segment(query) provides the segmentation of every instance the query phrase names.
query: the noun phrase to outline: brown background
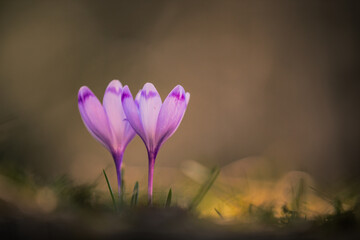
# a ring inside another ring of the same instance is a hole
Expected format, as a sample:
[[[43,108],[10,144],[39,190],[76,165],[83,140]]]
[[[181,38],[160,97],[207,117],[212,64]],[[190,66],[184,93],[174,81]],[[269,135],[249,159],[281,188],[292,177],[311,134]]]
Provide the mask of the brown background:
[[[261,157],[276,175],[291,170],[306,171],[317,180],[325,183],[358,177],[359,157],[359,38],[359,6],[358,2],[330,1],[0,1],[0,110],[3,152],[1,160],[15,162],[41,176],[52,177],[61,174],[68,174],[79,181],[92,181],[98,177],[102,168],[109,166],[113,169],[110,154],[86,132],[77,109],[77,92],[81,85],[88,85],[101,99],[108,83],[114,78],[129,86],[134,94],[146,82],[153,82],[163,99],[175,85],[180,84],[191,93],[190,105],[179,129],[161,150],[156,164],[158,168],[178,169],[185,160],[194,160],[210,167],[216,165],[222,166],[246,157]],[[129,145],[125,155],[125,164],[128,168],[127,176],[146,180],[146,150],[138,137]],[[163,171],[155,177],[160,178],[168,171]]]

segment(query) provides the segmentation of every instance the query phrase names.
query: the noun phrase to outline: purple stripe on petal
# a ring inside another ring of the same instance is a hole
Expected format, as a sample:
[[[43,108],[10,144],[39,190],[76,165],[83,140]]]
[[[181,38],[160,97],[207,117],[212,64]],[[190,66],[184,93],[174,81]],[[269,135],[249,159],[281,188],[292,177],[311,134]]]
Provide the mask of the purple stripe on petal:
[[[130,93],[127,91],[123,91],[123,93],[121,99],[122,101],[126,99],[127,98],[131,98],[132,97]],[[125,87],[127,87],[126,85]]]
[[[111,92],[117,95],[120,95],[122,91],[121,92],[121,88],[117,89],[114,87],[110,87],[106,89],[106,92]]]
[[[178,84],[172,92],[171,91],[171,96],[177,98],[179,100],[183,100],[185,99],[185,95],[184,93],[186,92],[182,91],[181,90],[182,87],[179,85]]]
[[[106,89],[105,94],[108,92],[111,92],[115,94],[116,95],[120,95],[122,92],[122,87],[123,89],[121,82],[118,80],[112,80],[108,85]]]
[[[141,92],[141,96],[145,98],[145,99],[154,98],[152,97],[157,97],[158,95],[158,93],[157,92],[142,90]]]
[[[84,86],[80,88],[78,96],[78,102],[81,103],[85,102],[88,97],[93,96],[95,95],[90,91],[88,87]]]

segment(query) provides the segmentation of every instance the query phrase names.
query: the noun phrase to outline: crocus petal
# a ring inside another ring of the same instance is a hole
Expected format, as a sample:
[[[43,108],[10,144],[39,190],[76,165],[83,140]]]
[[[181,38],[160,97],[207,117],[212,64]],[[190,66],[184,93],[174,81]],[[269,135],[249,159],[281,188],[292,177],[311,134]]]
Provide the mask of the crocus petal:
[[[143,89],[139,90],[139,91],[136,96],[135,99],[135,103],[138,109],[139,109],[140,99],[141,94],[142,90]]]
[[[121,97],[123,109],[126,116],[126,119],[138,135],[144,140],[145,135],[144,132],[139,113],[138,107],[133,98],[128,86],[123,87],[122,99]]]
[[[186,94],[182,86],[178,85],[173,89],[167,97],[162,105],[158,118],[156,130],[156,140],[157,148],[159,148],[162,144],[165,141],[175,132],[179,125],[184,115],[187,106],[187,102],[189,101],[190,94]]]
[[[190,99],[190,93],[188,92],[186,92],[185,96],[186,102],[186,104],[187,106]]]
[[[88,87],[84,86],[80,88],[78,95],[78,105],[80,113],[84,123],[88,130],[94,137],[96,139],[106,147],[110,150],[112,141],[112,134],[106,114],[103,107],[98,99]]]
[[[141,91],[139,98],[139,112],[145,135],[146,135],[145,139],[148,147],[151,149],[154,147],[155,137],[156,126],[159,113],[162,103],[161,98],[153,84],[149,83],[146,83]]]
[[[117,147],[125,148],[126,146],[136,134],[126,119],[121,102],[122,88],[121,82],[117,80],[112,80],[108,86],[105,92],[103,100],[103,106],[109,121],[110,127],[116,139]]]

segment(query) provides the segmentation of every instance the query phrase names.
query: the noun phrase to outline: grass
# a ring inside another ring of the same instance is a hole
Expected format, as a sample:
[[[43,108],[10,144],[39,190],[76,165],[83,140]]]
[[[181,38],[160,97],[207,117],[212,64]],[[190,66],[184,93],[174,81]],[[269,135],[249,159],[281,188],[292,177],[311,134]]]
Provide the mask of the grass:
[[[77,184],[65,175],[55,179],[46,184],[25,171],[14,167],[8,168],[1,166],[0,171],[0,183],[9,185],[5,188],[14,190],[15,197],[4,199],[4,194],[0,194],[0,220],[4,219],[3,215],[11,209],[20,209],[9,213],[9,216],[18,215],[27,218],[31,221],[40,217],[51,216],[61,222],[69,225],[69,231],[73,231],[71,226],[78,227],[78,221],[82,221],[81,228],[92,228],[107,232],[129,231],[135,227],[144,224],[157,226],[148,231],[165,231],[159,225],[161,221],[171,233],[179,231],[180,226],[192,229],[194,235],[200,229],[204,228],[215,234],[222,234],[234,232],[241,234],[248,233],[262,232],[270,228],[275,233],[279,231],[292,231],[301,229],[307,234],[355,232],[359,225],[360,207],[358,194],[338,194],[334,196],[307,185],[304,179],[300,179],[297,183],[291,186],[291,199],[282,205],[279,213],[271,201],[260,204],[245,201],[245,195],[240,195],[240,201],[235,200],[229,201],[226,187],[222,186],[220,182],[214,187],[220,173],[220,168],[213,168],[198,189],[192,196],[187,196],[187,206],[179,206],[174,199],[174,189],[164,190],[165,198],[158,198],[152,207],[148,206],[146,201],[140,201],[140,187],[137,181],[129,193],[123,192],[121,200],[114,191],[104,169],[103,173],[108,192],[97,191],[97,183],[83,184]],[[238,213],[233,217],[229,218],[224,209],[212,206],[208,207],[213,214],[212,217],[203,217],[202,212],[205,205],[217,195],[221,195],[224,203],[228,204],[230,202],[238,208],[247,210]],[[306,197],[312,192],[329,204],[332,209],[325,214],[319,214],[311,218],[307,215],[309,203]],[[101,220],[100,225],[92,226]],[[69,216],[64,219],[60,216]]]
[[[122,169],[122,181],[121,196],[114,192],[105,170],[101,173],[106,181],[98,181],[82,184],[77,183],[66,175],[51,179],[43,179],[29,171],[24,163],[32,163],[34,159],[45,159],[55,153],[51,148],[48,155],[41,152],[41,142],[33,141],[41,138],[31,135],[31,127],[10,120],[5,122],[0,121],[0,130],[7,136],[0,141],[0,238],[5,240],[7,235],[12,239],[39,234],[35,238],[49,238],[54,235],[60,238],[110,238],[114,237],[135,239],[138,233],[158,238],[182,239],[186,238],[197,239],[219,238],[239,239],[270,239],[297,239],[293,233],[299,233],[312,239],[325,236],[331,240],[341,234],[341,239],[358,234],[360,212],[359,183],[345,183],[343,189],[330,193],[310,185],[302,178],[289,186],[290,198],[277,207],[273,200],[279,193],[263,195],[260,202],[257,196],[262,194],[263,189],[255,187],[255,196],[251,196],[245,185],[240,189],[234,188],[221,181],[220,168],[213,168],[199,183],[195,181],[187,183],[197,190],[180,192],[177,188],[162,189],[155,194],[162,197],[155,198],[153,206],[148,206],[145,193],[141,192],[139,182],[135,182],[134,187],[125,188],[125,173]],[[310,195],[314,195],[328,205],[326,211],[320,211]],[[99,191],[99,184],[106,184],[108,192]],[[182,196],[183,203],[178,202],[179,196]],[[8,123],[13,124],[17,127],[10,128]],[[285,237],[276,235],[285,233]],[[271,233],[269,238],[269,228]]]

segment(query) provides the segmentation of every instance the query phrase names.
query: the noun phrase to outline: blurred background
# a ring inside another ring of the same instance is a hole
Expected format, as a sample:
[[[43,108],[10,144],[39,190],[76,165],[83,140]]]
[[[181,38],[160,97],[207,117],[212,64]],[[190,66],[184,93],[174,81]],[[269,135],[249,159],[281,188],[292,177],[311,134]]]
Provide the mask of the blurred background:
[[[178,130],[162,147],[156,163],[155,188],[174,186],[180,182],[186,182],[183,169],[194,169],[198,163],[206,167],[219,166],[227,177],[267,179],[281,178],[291,171],[301,172],[322,187],[333,187],[340,182],[352,182],[359,179],[360,136],[359,87],[359,3],[355,1],[243,1],[0,1],[0,137],[1,145],[0,165],[18,165],[38,177],[48,180],[65,173],[80,183],[92,182],[101,177],[101,170],[107,167],[112,183],[116,183],[113,163],[110,155],[87,131],[79,115],[77,103],[77,91],[83,85],[88,85],[101,100],[108,82],[117,78],[135,93],[147,82],[153,82],[163,99],[179,83],[192,95],[185,117]],[[137,136],[129,145],[124,155],[125,179],[130,187],[137,180],[145,187],[147,179],[147,154],[143,144]],[[105,183],[101,182],[101,188],[106,188]]]

